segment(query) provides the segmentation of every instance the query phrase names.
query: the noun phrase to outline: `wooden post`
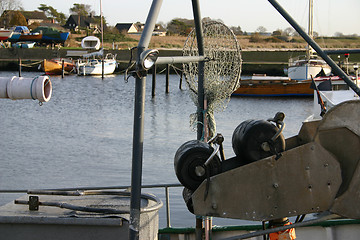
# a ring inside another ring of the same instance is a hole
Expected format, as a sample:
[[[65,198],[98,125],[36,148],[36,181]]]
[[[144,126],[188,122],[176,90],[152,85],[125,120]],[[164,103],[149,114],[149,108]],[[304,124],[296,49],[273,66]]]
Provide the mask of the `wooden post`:
[[[64,59],[62,59],[62,78],[64,78],[65,66]]]
[[[19,77],[21,77],[22,73],[22,62],[21,58],[18,59],[19,65]]]
[[[102,58],[102,79],[104,79],[104,58]]]
[[[169,80],[170,66],[168,63],[166,66],[166,93],[169,93]]]
[[[179,85],[179,89],[182,90],[182,86],[183,76],[183,71],[181,71]]]
[[[156,80],[156,65],[155,63],[152,69],[152,98],[156,97],[155,96]]]

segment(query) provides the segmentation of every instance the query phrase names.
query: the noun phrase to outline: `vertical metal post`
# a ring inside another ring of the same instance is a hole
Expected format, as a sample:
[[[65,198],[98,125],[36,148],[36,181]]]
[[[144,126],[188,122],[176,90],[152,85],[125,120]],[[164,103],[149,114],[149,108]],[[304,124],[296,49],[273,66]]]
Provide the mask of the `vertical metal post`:
[[[129,240],[139,240],[140,220],[141,187],[142,173],[143,149],[144,131],[144,115],[145,97],[146,75],[140,76],[137,75],[135,85],[134,121],[133,132],[132,166],[131,187],[130,217],[129,226]],[[145,25],[144,29],[138,44],[137,63],[137,68],[141,70],[140,55],[149,45],[159,12],[162,4],[162,0],[153,0]]]
[[[64,59],[62,59],[62,78],[64,78],[65,66]]]
[[[166,201],[166,205],[167,221],[167,227],[169,228],[171,227],[170,214],[170,209],[169,194],[169,187],[165,187]]]
[[[197,140],[201,140],[203,136],[204,122],[204,98],[205,100],[204,91],[204,62],[200,61],[198,69],[199,69],[198,76],[198,98],[197,121]],[[203,32],[201,21],[200,6],[198,0],[192,0],[192,6],[193,10],[195,27],[199,56],[204,56]],[[202,235],[203,223],[201,216],[196,216],[196,230],[195,228],[196,239],[198,240],[202,239]]]
[[[18,59],[19,65],[19,77],[21,77],[22,73],[22,62],[21,58]]]
[[[152,69],[152,98],[156,97],[155,96],[156,82],[156,65],[155,63]]]
[[[268,0],[274,7],[289,23],[303,38],[323,59],[332,69],[333,72],[345,81],[350,88],[359,96],[360,96],[360,90],[356,85],[346,74],[321,48],[320,47],[311,37],[307,35],[303,29],[297,23],[280,5],[276,0]]]
[[[198,84],[198,108],[197,113],[198,117],[197,130],[197,139],[199,140],[202,138],[203,134],[203,124],[204,116],[203,118],[204,106],[204,62],[200,61],[199,63]],[[192,0],[192,4],[194,17],[194,21],[196,30],[196,35],[198,48],[199,56],[204,56],[203,32],[201,21],[201,18],[199,2],[198,0]]]
[[[169,93],[169,80],[170,70],[170,66],[168,63],[166,66],[166,81],[165,92],[168,93]]]

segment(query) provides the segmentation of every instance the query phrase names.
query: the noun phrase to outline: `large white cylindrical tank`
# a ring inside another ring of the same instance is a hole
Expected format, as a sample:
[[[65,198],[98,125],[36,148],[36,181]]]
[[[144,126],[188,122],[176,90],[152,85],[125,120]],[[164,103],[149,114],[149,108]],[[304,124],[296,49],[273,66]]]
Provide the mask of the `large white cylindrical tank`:
[[[8,78],[4,77],[0,77],[0,98],[9,98],[13,100],[20,99],[29,99],[38,100],[41,102],[47,102],[50,100],[52,93],[52,85],[50,80],[48,76],[40,76],[33,78],[14,77],[16,76]]]

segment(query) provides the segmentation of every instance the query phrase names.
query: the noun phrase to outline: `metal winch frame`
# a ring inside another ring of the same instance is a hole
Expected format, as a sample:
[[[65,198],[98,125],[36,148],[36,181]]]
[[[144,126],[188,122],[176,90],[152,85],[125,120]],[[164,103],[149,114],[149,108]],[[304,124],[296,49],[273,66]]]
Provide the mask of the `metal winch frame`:
[[[341,103],[328,111],[320,121],[314,121],[304,122],[299,134],[286,140],[286,149],[277,161],[275,155],[249,164],[226,171],[205,180],[194,192],[191,197],[194,211],[196,215],[264,221],[311,213],[319,213],[328,211],[343,217],[356,219],[360,219],[360,210],[356,207],[360,201],[360,168],[359,164],[360,158],[360,126],[357,121],[360,117],[360,100],[354,100]]]

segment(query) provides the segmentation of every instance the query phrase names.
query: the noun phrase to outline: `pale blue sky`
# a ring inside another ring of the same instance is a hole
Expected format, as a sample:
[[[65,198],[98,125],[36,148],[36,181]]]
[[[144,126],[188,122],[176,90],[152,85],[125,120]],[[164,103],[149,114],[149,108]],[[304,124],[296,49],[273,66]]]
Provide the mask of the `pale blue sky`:
[[[209,17],[213,19],[222,19],[227,26],[240,26],[243,31],[251,32],[256,30],[259,26],[263,26],[269,31],[273,31],[277,29],[284,29],[290,26],[271,5],[267,0],[199,0],[200,4],[202,17]],[[314,30],[321,35],[331,36],[336,32],[340,32],[344,34],[356,34],[360,35],[360,0],[314,0]],[[145,22],[152,0],[102,0],[103,4],[103,12],[105,17],[110,25],[114,25],[119,22]],[[163,0],[161,11],[157,22],[167,23],[175,17],[193,19],[191,0]],[[69,15],[69,9],[76,3],[89,4],[96,13],[99,14],[100,4],[100,0],[77,0],[73,1],[45,0],[22,0],[23,7],[27,10],[35,10],[43,3],[53,7],[59,11]],[[277,0],[292,16],[299,24],[307,29],[308,0]]]

